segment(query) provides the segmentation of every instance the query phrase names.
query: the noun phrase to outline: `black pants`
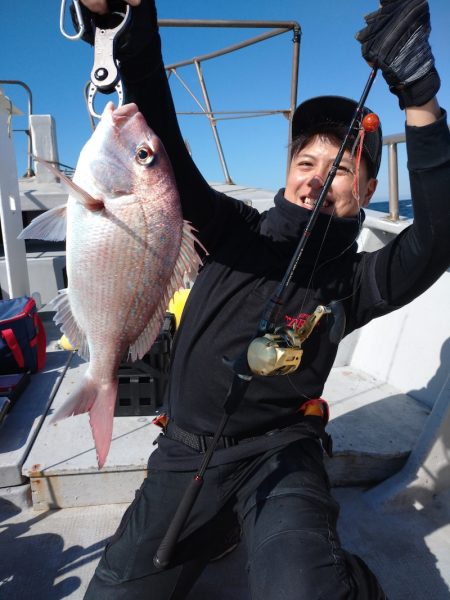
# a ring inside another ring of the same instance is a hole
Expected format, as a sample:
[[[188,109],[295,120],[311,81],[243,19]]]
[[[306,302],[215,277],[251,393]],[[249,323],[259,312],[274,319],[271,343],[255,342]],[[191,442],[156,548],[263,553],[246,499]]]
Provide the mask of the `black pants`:
[[[375,577],[361,560],[342,551],[336,531],[336,521],[339,509],[329,492],[328,480],[323,465],[321,447],[317,441],[309,439],[296,442],[282,449],[236,463],[210,468],[206,474],[204,484],[178,544],[170,568],[159,572],[152,563],[155,553],[187,485],[194,475],[190,472],[151,471],[125,514],[117,531],[108,544],[85,596],[85,600],[172,600],[185,598],[197,578],[210,559],[226,548],[226,539],[230,532],[240,527],[248,556],[247,568],[251,598],[257,600],[334,600],[354,599],[382,600],[386,598]]]

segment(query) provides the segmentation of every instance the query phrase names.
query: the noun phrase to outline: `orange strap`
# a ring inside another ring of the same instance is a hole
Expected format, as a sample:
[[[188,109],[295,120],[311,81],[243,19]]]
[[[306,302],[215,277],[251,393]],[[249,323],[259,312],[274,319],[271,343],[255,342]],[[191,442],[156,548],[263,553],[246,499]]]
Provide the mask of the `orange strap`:
[[[299,412],[301,412],[306,416],[320,416],[324,421],[325,426],[329,420],[329,407],[327,402],[322,398],[315,398],[317,399],[312,399],[302,404],[299,409]]]
[[[168,420],[168,416],[164,413],[162,413],[154,418],[151,423],[163,429],[166,427]]]

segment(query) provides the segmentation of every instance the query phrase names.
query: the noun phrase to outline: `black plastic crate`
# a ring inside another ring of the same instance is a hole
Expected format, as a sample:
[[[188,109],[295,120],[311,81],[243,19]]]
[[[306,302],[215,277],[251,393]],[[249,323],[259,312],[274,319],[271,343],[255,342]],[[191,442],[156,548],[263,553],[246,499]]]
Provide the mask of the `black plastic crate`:
[[[26,372],[7,375],[0,375],[0,423],[2,422],[7,413],[13,406],[20,397],[22,393],[28,385],[30,381],[30,371],[26,371]]]
[[[142,359],[132,363],[125,362],[120,365],[118,373],[119,384],[115,412],[115,416],[146,416],[156,414],[163,403],[163,399],[167,384],[169,372],[171,345],[175,331],[175,316],[171,313],[166,313],[161,332],[148,352]]]

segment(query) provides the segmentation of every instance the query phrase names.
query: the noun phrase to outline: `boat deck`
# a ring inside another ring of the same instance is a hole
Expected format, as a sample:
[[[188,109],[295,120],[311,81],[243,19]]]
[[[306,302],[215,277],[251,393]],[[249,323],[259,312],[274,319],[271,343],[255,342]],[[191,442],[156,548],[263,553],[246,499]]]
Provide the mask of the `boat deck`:
[[[0,437],[1,477],[3,482],[0,495],[0,598],[31,600],[81,599],[106,541],[114,531],[128,503],[145,475],[146,460],[158,431],[151,423],[151,417],[116,417],[111,452],[102,473],[96,469],[94,448],[85,415],[56,424],[48,425],[49,415],[70,390],[85,367],[77,358],[57,347],[58,334],[50,321],[45,320],[49,340],[47,366],[44,372],[33,376],[31,384],[3,423]],[[357,369],[346,367],[335,367],[324,394],[331,404],[332,419],[329,427],[335,441],[335,456],[327,465],[334,487],[333,493],[342,506],[340,532],[345,548],[362,556],[378,575],[391,600],[450,600],[450,505],[442,495],[423,498],[400,513],[385,513],[377,504],[376,483],[384,480],[402,467],[424,425],[429,409],[409,396]],[[249,598],[245,575],[246,552],[242,543],[233,553],[208,567],[188,597],[242,600]],[[220,583],[226,579],[226,588]]]
[[[0,538],[0,597],[5,599],[38,600],[82,599],[85,591],[107,539],[114,531],[125,509],[125,505],[105,505],[38,512],[31,510],[3,509]],[[450,596],[450,503],[435,505],[431,499],[425,510],[396,514],[383,514],[370,506],[365,488],[335,488],[334,493],[341,506],[340,534],[345,548],[360,555],[378,576],[390,600],[448,600]],[[249,600],[245,569],[247,557],[242,543],[236,550],[223,559],[209,565],[189,595],[190,600],[213,598],[217,600]]]
[[[105,466],[99,472],[87,414],[81,415],[50,424],[51,416],[78,384],[87,365],[74,353],[58,349],[57,341],[60,334],[51,320],[51,313],[42,313],[48,337],[47,363],[44,371],[33,376],[30,384],[3,423],[0,438],[0,475],[3,489],[17,490],[21,485],[30,485],[34,510],[84,506],[130,502],[145,476],[148,456],[155,448],[154,443],[161,430],[151,423],[155,415],[143,416],[115,417],[111,448]],[[368,485],[383,481],[401,469],[425,424],[430,409],[410,396],[354,367],[342,366],[333,368],[324,391],[324,397],[329,401],[332,418],[329,427],[334,443],[334,457],[325,461],[332,484],[336,486],[354,485]]]

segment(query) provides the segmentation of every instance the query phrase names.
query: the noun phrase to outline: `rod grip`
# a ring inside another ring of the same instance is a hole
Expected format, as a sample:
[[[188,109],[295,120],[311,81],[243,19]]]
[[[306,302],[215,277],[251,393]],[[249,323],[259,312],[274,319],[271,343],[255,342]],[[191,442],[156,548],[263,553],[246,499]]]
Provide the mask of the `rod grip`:
[[[201,489],[204,479],[197,474],[191,481],[186,489],[175,514],[161,543],[153,559],[153,562],[156,568],[161,570],[166,568],[169,564],[177,541],[181,531],[196,499]]]

